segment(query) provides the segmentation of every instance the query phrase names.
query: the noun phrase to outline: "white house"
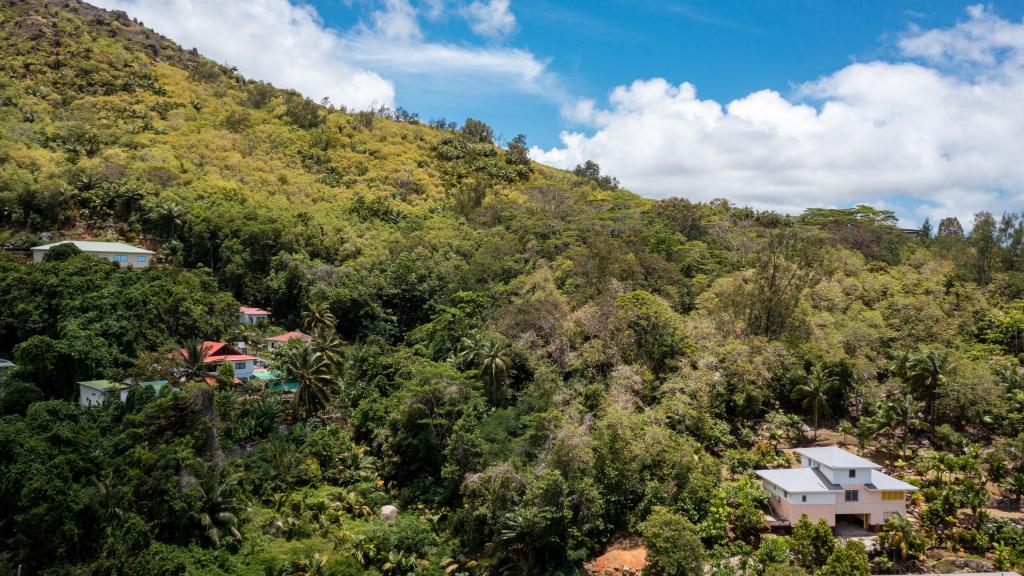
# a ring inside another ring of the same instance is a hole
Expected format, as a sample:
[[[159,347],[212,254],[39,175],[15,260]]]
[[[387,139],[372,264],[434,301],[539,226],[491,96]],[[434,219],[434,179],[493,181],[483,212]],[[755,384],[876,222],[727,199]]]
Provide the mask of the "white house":
[[[117,397],[122,403],[126,401],[131,385],[131,381],[119,382],[105,380],[79,381],[79,390],[80,394],[79,403],[82,407],[90,407],[104,404],[108,399]],[[165,380],[139,382],[137,385],[151,387],[158,392],[169,383]]]
[[[270,312],[262,309],[253,307],[241,306],[240,309],[240,316],[239,320],[240,324],[254,325],[262,321],[270,321],[271,316]]]
[[[82,252],[106,259],[116,263],[121,267],[142,268],[149,266],[155,252],[142,248],[119,242],[81,241],[64,241],[38,246],[31,248],[34,263],[42,262],[45,256],[51,248],[64,244],[71,244],[79,248]]]
[[[867,527],[883,525],[893,514],[905,515],[907,495],[916,491],[916,487],[881,472],[880,465],[835,446],[797,449],[793,451],[801,456],[800,468],[793,468],[756,471],[770,497],[769,501],[780,521],[786,525],[793,525],[805,514],[812,522],[823,518],[831,526],[835,526],[837,521],[852,521]]]
[[[235,378],[239,380],[246,380],[252,377],[255,366],[256,356],[245,354],[228,344],[220,342],[206,341],[202,345],[202,350],[205,356],[205,363],[211,374],[207,381],[212,383],[216,381],[213,374],[221,364],[230,363],[234,371]],[[182,349],[178,352],[186,359],[188,355],[186,349]]]
[[[115,397],[123,389],[127,388],[127,385],[118,382],[114,382],[107,380],[79,381],[79,389],[80,393],[79,404],[83,407],[89,407],[101,405],[106,402],[108,398]]]

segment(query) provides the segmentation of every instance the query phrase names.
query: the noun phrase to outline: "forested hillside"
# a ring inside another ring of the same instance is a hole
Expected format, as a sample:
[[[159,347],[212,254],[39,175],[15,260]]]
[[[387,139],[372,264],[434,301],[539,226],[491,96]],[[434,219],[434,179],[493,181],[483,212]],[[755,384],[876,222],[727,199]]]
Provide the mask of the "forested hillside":
[[[715,575],[867,575],[867,555],[803,525],[790,536],[766,538],[763,512],[768,497],[750,471],[790,465],[788,447],[843,442],[921,488],[910,503],[911,518],[887,523],[870,571],[924,571],[965,556],[1000,569],[1024,569],[1020,506],[1024,488],[1024,218],[979,212],[966,233],[955,217],[913,233],[898,229],[893,214],[863,206],[789,216],[716,202],[641,199],[591,162],[567,173],[530,162],[525,136],[498,143],[485,121],[424,120],[405,110],[349,111],[256,81],[174,44],[127,17],[71,0],[0,0],[0,356],[17,364],[0,386],[0,573],[47,574],[573,574],[613,543],[638,535],[648,547],[648,574],[698,574],[704,562]],[[294,392],[234,380],[230,368],[206,383],[196,341],[252,342],[296,328],[313,336],[268,354],[270,368],[298,386]],[[131,242],[157,251],[157,265],[134,271],[70,250],[55,251],[41,264],[26,264],[26,249],[43,242],[84,238]],[[136,385],[123,401],[80,409],[77,382],[97,379],[172,382],[159,393]],[[271,309],[272,325],[238,326],[238,304]],[[394,522],[377,519],[384,504],[399,508]]]

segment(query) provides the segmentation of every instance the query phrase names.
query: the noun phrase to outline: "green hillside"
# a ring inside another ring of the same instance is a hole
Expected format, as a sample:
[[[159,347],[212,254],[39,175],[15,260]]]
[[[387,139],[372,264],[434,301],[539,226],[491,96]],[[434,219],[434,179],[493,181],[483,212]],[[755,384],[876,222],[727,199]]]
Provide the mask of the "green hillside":
[[[891,213],[867,207],[809,210],[795,217],[714,202],[641,199],[590,162],[569,173],[529,162],[525,136],[498,145],[483,121],[422,120],[404,110],[349,112],[255,81],[180,47],[126,17],[71,0],[0,0],[0,356],[18,364],[0,384],[0,572],[35,574],[467,574],[575,574],[610,545],[639,535],[648,549],[648,574],[702,574],[702,561],[715,576],[865,576],[870,572],[941,570],[968,555],[975,569],[1024,569],[1024,530],[1019,521],[1024,484],[1024,218],[981,212],[968,235],[953,217],[920,231],[899,230]],[[763,522],[769,496],[751,471],[794,463],[784,448],[840,442],[922,489],[910,499],[908,516],[888,522],[878,552],[836,545],[827,529],[801,525],[787,538],[770,537]],[[211,372],[198,360],[201,340],[250,343],[297,328],[314,337],[267,354],[272,384],[236,383],[230,364]],[[134,271],[70,250],[55,250],[44,263],[27,265],[25,249],[45,241],[84,238],[131,242],[157,251],[157,265]],[[179,391],[133,386],[124,401],[79,409],[77,381],[170,381]],[[270,308],[272,325],[238,326],[238,304]],[[393,523],[376,518],[387,503],[400,509]]]

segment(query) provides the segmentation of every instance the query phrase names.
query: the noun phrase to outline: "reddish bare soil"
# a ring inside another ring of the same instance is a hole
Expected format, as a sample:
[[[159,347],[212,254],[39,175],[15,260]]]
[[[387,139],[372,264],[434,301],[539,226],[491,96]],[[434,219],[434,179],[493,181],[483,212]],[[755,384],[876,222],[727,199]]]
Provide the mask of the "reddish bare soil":
[[[646,564],[646,550],[639,538],[630,538],[612,544],[604,554],[585,564],[584,568],[586,573],[593,576],[619,576],[625,574],[639,574]]]

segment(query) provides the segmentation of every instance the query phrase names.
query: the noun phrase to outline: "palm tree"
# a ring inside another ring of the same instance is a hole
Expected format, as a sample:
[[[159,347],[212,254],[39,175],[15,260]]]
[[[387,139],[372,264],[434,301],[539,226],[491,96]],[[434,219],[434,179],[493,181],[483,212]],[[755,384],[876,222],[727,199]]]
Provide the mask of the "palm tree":
[[[338,380],[331,365],[324,356],[309,345],[304,345],[286,349],[282,359],[280,369],[285,379],[298,381],[299,387],[295,394],[295,403],[306,419],[327,406],[338,387]]]
[[[313,345],[316,351],[322,355],[336,373],[341,373],[344,369],[346,361],[344,345],[333,327],[319,326],[313,334]]]
[[[954,366],[947,352],[937,353],[933,350],[927,350],[923,354],[913,357],[907,367],[906,380],[915,396],[923,399],[925,403],[925,412],[928,423],[933,425],[934,419],[934,405],[940,391],[947,381],[947,374],[952,370]]]
[[[1011,363],[1007,363],[996,369],[996,375],[998,380],[1007,387],[1007,391],[1014,391],[1024,389],[1024,375],[1019,368],[1015,366]]]
[[[889,518],[884,525],[883,532],[879,538],[879,546],[893,562],[898,565],[923,553],[926,545],[924,541],[907,518],[897,512]]]
[[[802,401],[801,407],[812,414],[814,423],[814,433],[813,440],[817,442],[818,434],[819,417],[823,415],[827,417],[831,415],[831,409],[828,403],[828,395],[836,379],[825,369],[815,365],[806,377],[805,383],[798,386],[793,390],[792,397]]]
[[[923,404],[908,394],[894,401],[886,403],[876,419],[876,431],[880,433],[888,433],[893,440],[894,445],[899,444],[901,457],[905,457],[908,443],[912,433],[922,425],[920,417]]]
[[[302,314],[302,321],[304,329],[311,334],[316,331],[318,327],[324,327],[333,328],[336,323],[336,319],[325,302],[320,301],[311,303],[306,310]]]
[[[239,521],[238,512],[245,508],[238,500],[237,485],[241,475],[228,473],[222,465],[200,461],[195,468],[196,483],[194,487],[198,494],[199,505],[195,515],[206,536],[216,546],[220,546],[225,537],[240,539],[241,535],[238,529]]]
[[[476,366],[486,381],[488,398],[493,404],[497,404],[501,401],[502,391],[500,385],[507,372],[507,366],[509,361],[507,348],[504,344],[491,340],[480,339],[475,333],[471,333],[462,339],[459,346],[460,350],[456,358],[466,365]]]
[[[496,405],[502,400],[503,392],[500,385],[507,373],[508,355],[506,346],[492,341],[487,341],[480,344],[477,349],[477,355],[480,368],[488,383],[488,396],[492,403]]]
[[[181,380],[184,382],[197,381],[205,381],[205,376],[207,373],[206,365],[209,352],[204,346],[202,339],[192,338],[182,342],[179,354],[181,356],[182,364]]]

